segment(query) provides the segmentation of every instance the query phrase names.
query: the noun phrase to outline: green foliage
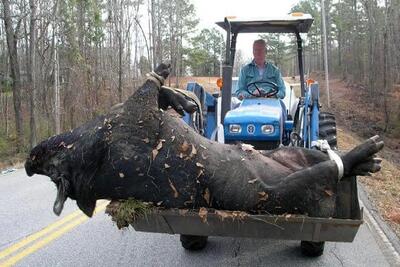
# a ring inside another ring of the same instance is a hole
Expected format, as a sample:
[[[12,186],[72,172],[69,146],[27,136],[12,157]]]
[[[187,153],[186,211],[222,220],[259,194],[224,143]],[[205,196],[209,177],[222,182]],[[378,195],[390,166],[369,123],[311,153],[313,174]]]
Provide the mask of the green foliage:
[[[97,45],[98,44],[100,44],[104,36],[103,26],[103,22],[101,18],[101,8],[98,2],[99,1],[91,0],[88,9],[88,21],[89,29],[91,29],[88,33],[88,38]]]
[[[222,34],[214,28],[210,29],[204,29],[197,35],[190,39],[190,47],[186,51],[187,58],[186,60],[186,64],[189,68],[191,73],[196,76],[215,76],[219,75],[219,69],[220,61],[224,48],[224,40]]]
[[[4,77],[0,76],[0,92],[2,93],[6,93],[7,95],[11,95],[12,93],[12,79],[8,77]]]
[[[184,45],[184,41],[194,32],[199,20],[196,16],[194,5],[190,1],[180,0],[159,0],[155,6],[155,13],[157,17],[157,20],[161,26],[157,30],[157,39],[155,55],[154,55],[158,62],[170,62],[172,66],[171,76],[176,76],[178,68],[181,68],[180,73],[184,74],[184,67],[181,62],[185,50]]]
[[[24,158],[25,157],[24,152],[23,152],[19,154],[16,153],[16,137],[17,136],[13,135],[6,137],[3,132],[1,128],[0,129],[1,132],[0,137],[0,166],[2,162],[3,163],[6,163],[8,165],[12,165],[12,159],[16,157],[20,158]],[[26,149],[24,146],[23,150],[26,151]]]
[[[84,60],[81,49],[80,44],[86,43],[88,45],[94,44],[95,45],[99,45],[104,37],[104,24],[101,17],[101,13],[104,6],[99,1],[93,0],[64,0],[60,2],[60,30],[66,37],[62,45],[70,61],[79,65],[84,64]]]
[[[312,35],[316,36],[320,35],[321,31],[320,27],[321,25],[321,11],[320,0],[302,0],[296,5],[291,9],[291,12],[302,12],[308,14],[309,14],[313,17],[314,21],[313,25],[312,26],[308,35]]]
[[[194,76],[213,76],[213,72],[211,67],[212,63],[212,59],[210,56],[209,52],[205,50],[198,50],[194,48],[190,49],[188,49],[187,53],[187,57],[186,64],[190,69],[191,74]]]
[[[398,109],[397,116],[394,117],[394,120],[391,126],[392,130],[392,135],[396,138],[400,138],[400,105],[398,105],[397,111]]]
[[[0,157],[1,159],[4,155],[8,154],[7,152],[9,151],[9,147],[10,145],[8,141],[4,136],[0,136]]]

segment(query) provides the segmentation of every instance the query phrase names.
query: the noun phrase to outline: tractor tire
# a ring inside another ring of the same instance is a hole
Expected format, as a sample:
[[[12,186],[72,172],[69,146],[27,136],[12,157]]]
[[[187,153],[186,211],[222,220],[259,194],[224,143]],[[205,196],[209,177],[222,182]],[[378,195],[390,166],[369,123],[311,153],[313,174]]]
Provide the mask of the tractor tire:
[[[304,256],[311,257],[317,257],[322,255],[324,251],[324,248],[325,242],[317,242],[305,241],[301,241],[300,247],[301,245],[301,251]]]
[[[335,117],[332,113],[324,112],[320,112],[319,117],[319,139],[327,140],[332,150],[337,150],[337,136],[336,121]]]
[[[185,235],[181,234],[180,236],[180,240],[182,245],[185,249],[194,251],[198,250],[202,250],[207,245],[208,237],[209,236],[201,236],[189,235]]]
[[[337,150],[337,137],[336,120],[334,114],[327,112],[320,112],[319,117],[319,139],[327,140],[327,141],[330,146],[332,150]],[[304,256],[313,257],[317,257],[322,255],[324,251],[325,242],[301,241],[300,248],[301,246],[301,251]]]

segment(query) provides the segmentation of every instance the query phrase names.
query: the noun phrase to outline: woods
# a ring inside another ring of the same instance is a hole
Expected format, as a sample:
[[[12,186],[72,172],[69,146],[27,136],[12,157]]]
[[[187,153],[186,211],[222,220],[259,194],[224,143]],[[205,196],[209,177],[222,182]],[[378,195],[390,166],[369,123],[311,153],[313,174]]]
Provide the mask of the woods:
[[[329,73],[345,81],[347,85],[366,92],[367,98],[363,99],[366,105],[371,105],[375,111],[384,113],[384,120],[381,125],[382,133],[400,136],[400,107],[398,100],[400,77],[400,53],[398,47],[400,35],[400,0],[379,1],[375,0],[333,0],[325,1],[327,33]],[[322,26],[321,15],[321,0],[308,0],[300,2],[290,10],[294,12],[300,11],[311,14],[315,20],[313,25],[305,40],[305,68],[306,74],[324,71]],[[283,70],[284,75],[292,76],[297,74],[294,41],[288,42],[281,36],[270,34],[263,37],[269,41],[269,58]],[[323,80],[323,75],[318,78]]]
[[[201,29],[198,25],[199,19],[195,7],[190,1],[172,0],[2,0],[0,7],[0,158],[6,158],[17,153],[24,153],[39,141],[54,134],[69,130],[103,112],[116,103],[124,101],[143,80],[143,75],[161,62],[170,62],[172,66],[171,77],[167,83],[185,87],[180,82],[180,76],[219,76],[221,56],[224,52],[224,33],[214,28]],[[329,67],[330,71],[344,80],[348,85],[367,92],[370,97],[364,101],[378,110],[384,110],[383,134],[400,134],[400,105],[395,101],[400,85],[400,52],[396,47],[400,40],[400,0],[330,0],[325,2],[327,16]],[[309,13],[316,19],[311,32],[305,37],[305,69],[307,74],[323,71],[320,1],[316,0],[299,1],[291,10]],[[289,37],[270,35],[264,37],[269,41],[268,59],[274,61],[286,76],[297,75],[294,42],[288,42]],[[239,49],[236,59],[239,63],[248,61]],[[234,73],[239,73],[239,64],[234,67]]]
[[[25,152],[43,138],[71,129],[127,98],[149,70],[162,61],[172,63],[172,77],[170,83],[179,84],[179,77],[192,73],[203,75],[215,75],[218,68],[216,64],[220,57],[220,49],[222,35],[214,30],[204,29],[209,36],[197,36],[196,27],[198,22],[193,5],[189,2],[181,0],[166,1],[162,0],[105,0],[55,0],[51,1],[35,0],[4,0],[0,6],[1,19],[0,28],[0,107],[1,111],[0,124],[0,156],[4,157]],[[214,50],[210,51],[204,46],[200,52],[197,45],[204,45],[213,37]],[[199,69],[207,64],[212,64],[210,69]],[[191,44],[196,41],[197,47]]]

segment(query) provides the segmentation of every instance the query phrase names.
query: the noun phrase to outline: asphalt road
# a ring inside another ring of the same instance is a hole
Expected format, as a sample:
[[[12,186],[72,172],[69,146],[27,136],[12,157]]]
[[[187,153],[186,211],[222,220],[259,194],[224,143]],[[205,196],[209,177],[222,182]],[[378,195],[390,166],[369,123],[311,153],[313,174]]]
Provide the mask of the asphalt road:
[[[19,266],[175,266],[333,266],[389,266],[390,259],[385,256],[374,237],[372,228],[367,224],[362,225],[353,243],[327,243],[324,255],[318,258],[304,258],[300,253],[298,241],[285,241],[211,237],[206,248],[199,252],[188,252],[181,247],[178,236],[136,232],[132,229],[120,231],[104,213],[104,201],[98,203],[99,211],[93,218],[88,219],[80,212],[76,212],[77,208],[73,201],[68,200],[61,217],[54,216],[52,206],[56,193],[55,187],[47,177],[36,175],[28,179],[23,169],[17,171],[0,176],[0,266],[14,265]]]

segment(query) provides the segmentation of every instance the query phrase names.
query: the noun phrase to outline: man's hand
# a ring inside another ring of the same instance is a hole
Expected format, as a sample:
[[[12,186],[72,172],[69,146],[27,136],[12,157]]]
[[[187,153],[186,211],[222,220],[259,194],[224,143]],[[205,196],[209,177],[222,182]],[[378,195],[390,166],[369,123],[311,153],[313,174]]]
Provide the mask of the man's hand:
[[[251,93],[255,96],[259,97],[260,95],[260,90],[259,89],[257,90],[258,89],[255,90]]]

